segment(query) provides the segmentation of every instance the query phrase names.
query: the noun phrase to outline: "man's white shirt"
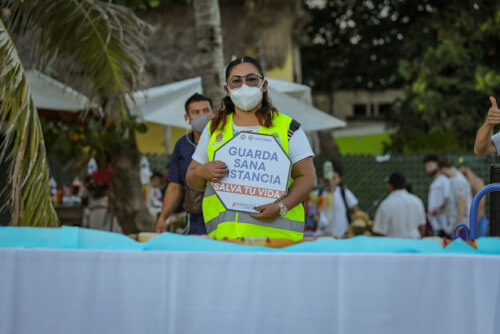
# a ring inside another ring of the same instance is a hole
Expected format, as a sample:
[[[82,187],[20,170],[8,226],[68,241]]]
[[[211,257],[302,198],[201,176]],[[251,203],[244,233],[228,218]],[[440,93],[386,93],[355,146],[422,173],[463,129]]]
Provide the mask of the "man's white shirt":
[[[425,211],[423,203],[417,196],[408,193],[405,189],[392,191],[380,205],[376,213],[373,229],[374,232],[383,234],[389,237],[402,238],[419,238],[420,234],[418,228],[421,225],[425,225],[426,222]]]
[[[448,211],[448,223],[449,223],[447,231],[448,233],[452,232],[454,225],[457,219],[457,209],[458,203],[457,201],[459,197],[463,197],[465,201],[465,208],[464,213],[459,222],[464,224],[469,225],[469,213],[472,200],[471,188],[466,178],[461,172],[457,171],[453,177],[449,178],[450,182],[450,206]]]
[[[445,203],[448,207],[450,204],[450,181],[445,175],[441,174],[435,179],[434,179],[430,186],[428,197],[428,211],[432,211],[438,208],[441,208]],[[430,217],[430,222],[434,230],[447,230],[449,225],[448,220],[447,209],[445,206],[442,211],[439,213]]]
[[[497,133],[491,137],[492,142],[496,149],[497,153],[497,155],[500,155],[500,132]]]

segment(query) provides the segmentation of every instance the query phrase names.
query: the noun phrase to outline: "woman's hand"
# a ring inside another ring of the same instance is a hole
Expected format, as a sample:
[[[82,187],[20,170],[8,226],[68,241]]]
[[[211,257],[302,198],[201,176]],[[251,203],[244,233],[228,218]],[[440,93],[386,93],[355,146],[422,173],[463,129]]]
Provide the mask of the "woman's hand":
[[[294,178],[294,182],[288,192],[287,196],[282,199],[282,203],[290,210],[301,203],[309,194],[309,193],[315,184],[315,175],[314,166],[312,161],[312,157],[308,157],[292,165],[292,177]],[[259,206],[254,209],[262,212],[253,214],[251,216],[258,219],[272,220],[279,217],[279,207],[277,203],[271,203]]]
[[[221,161],[211,161],[206,163],[202,165],[197,168],[197,174],[205,180],[210,181],[218,181],[224,177],[227,173],[227,166]]]
[[[279,217],[279,208],[278,204],[273,202],[268,204],[255,207],[255,210],[260,211],[260,213],[250,215],[254,218],[261,219],[269,219],[271,220],[276,218]]]

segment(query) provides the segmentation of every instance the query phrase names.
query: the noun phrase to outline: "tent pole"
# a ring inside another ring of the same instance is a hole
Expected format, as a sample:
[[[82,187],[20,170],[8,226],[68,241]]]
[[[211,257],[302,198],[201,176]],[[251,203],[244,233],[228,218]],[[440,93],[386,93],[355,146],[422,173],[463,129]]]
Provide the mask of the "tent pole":
[[[165,152],[166,154],[170,154],[171,152],[171,127],[169,126],[165,126]]]

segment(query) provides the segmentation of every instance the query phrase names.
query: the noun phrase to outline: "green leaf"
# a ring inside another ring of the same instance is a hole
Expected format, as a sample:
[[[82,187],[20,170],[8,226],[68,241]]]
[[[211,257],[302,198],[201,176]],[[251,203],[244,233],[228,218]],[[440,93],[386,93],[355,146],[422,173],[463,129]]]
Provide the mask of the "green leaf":
[[[0,21],[0,56],[2,67],[0,79],[2,86],[0,93],[0,101],[2,101],[2,119],[7,125],[4,140],[0,149],[0,161],[7,159],[7,155],[11,154],[12,161],[9,170],[9,182],[11,189],[9,200],[12,206],[12,225],[53,226],[58,226],[58,219],[47,192],[49,175],[48,167],[45,157],[45,150],[42,135],[42,128],[31,94],[24,70],[14,45],[2,21]],[[35,210],[38,214],[34,215]]]
[[[132,92],[142,87],[145,61],[144,53],[146,37],[152,30],[129,9],[106,2],[90,0],[2,0],[0,8],[11,10],[6,22],[0,20],[0,120],[4,125],[4,139],[0,146],[0,163],[10,159],[9,176],[10,195],[8,200],[12,213],[12,225],[58,226],[58,219],[48,193],[49,172],[42,128],[23,67],[9,32],[14,33],[20,37],[30,33],[30,45],[39,62],[36,66],[42,70],[50,66],[68,86],[78,86],[80,91],[89,97],[90,102],[102,107],[106,117],[111,116],[117,124],[114,135],[119,138],[121,129],[127,129],[129,125],[119,126],[129,121],[125,103],[126,96],[132,98]],[[91,134],[81,140],[82,144],[94,144],[89,152],[95,152],[97,147],[103,153],[102,144],[99,140],[101,128],[96,120],[90,130]],[[53,147],[63,153],[77,154],[77,147],[64,135],[52,143]],[[58,132],[70,133],[69,127],[44,126],[45,131],[57,138]]]

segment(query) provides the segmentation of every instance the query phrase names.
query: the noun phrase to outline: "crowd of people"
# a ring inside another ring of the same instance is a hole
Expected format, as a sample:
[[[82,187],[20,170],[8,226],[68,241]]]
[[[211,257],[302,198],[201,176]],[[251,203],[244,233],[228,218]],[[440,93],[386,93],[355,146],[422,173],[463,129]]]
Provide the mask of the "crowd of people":
[[[429,236],[450,237],[456,225],[463,223],[468,226],[470,208],[473,196],[485,185],[482,179],[475,174],[470,167],[471,163],[464,158],[460,158],[454,162],[450,158],[427,155],[423,161],[426,174],[433,179],[430,185],[426,204],[418,197],[412,193],[404,174],[400,172],[393,172],[387,179],[387,196],[378,207],[370,230],[364,230],[361,234],[402,238],[419,238]],[[336,171],[330,176],[324,171],[323,185],[311,193],[308,199],[308,208],[307,229],[315,232],[314,236],[327,235],[341,238],[349,235],[348,226],[352,222],[351,214],[359,211],[358,202],[355,195],[341,182],[341,174]],[[485,214],[485,198],[479,204],[477,217],[479,232],[479,236],[486,236],[488,224]],[[325,166],[332,165],[328,161]]]
[[[298,122],[279,112],[272,104],[267,91],[267,81],[259,63],[251,57],[242,57],[232,61],[226,68],[224,89],[226,93],[220,109],[214,113],[212,101],[208,97],[195,93],[185,103],[185,121],[193,129],[176,143],[166,179],[159,173],[152,174],[147,201],[149,206],[157,209],[156,233],[167,231],[171,216],[180,210],[186,213],[186,228],[184,232],[190,234],[208,234],[216,238],[269,237],[299,240],[308,232],[315,236],[330,236],[342,238],[360,234],[401,238],[418,238],[428,236],[449,237],[458,224],[468,225],[472,197],[484,186],[484,182],[472,171],[470,164],[464,158],[454,162],[449,158],[430,155],[423,160],[423,168],[432,179],[426,204],[420,198],[413,194],[404,174],[396,171],[387,177],[387,195],[377,209],[373,221],[360,209],[357,197],[342,181],[343,170],[331,162],[325,162],[321,185],[317,187],[313,162],[314,154],[303,130]],[[231,215],[216,194],[210,183],[218,181],[228,174],[227,164],[214,159],[215,151],[240,132],[271,134],[275,137],[291,160],[291,180],[286,196],[274,202],[256,207],[256,213],[250,214],[242,212]],[[102,172],[104,179],[92,175],[86,178],[80,194],[82,202],[90,212],[88,227],[109,230],[119,229],[119,224],[113,229],[113,218],[109,216],[106,192],[108,179],[111,175]],[[481,142],[487,131],[491,133],[492,125],[500,122],[493,114],[478,133],[476,144],[477,150],[496,152],[496,142],[500,140],[494,136],[485,144]],[[488,223],[485,216],[485,203],[483,198],[478,209],[479,235],[483,236],[487,233]],[[166,186],[162,189],[162,182],[166,180]],[[492,105],[496,107],[496,102],[492,98]]]

